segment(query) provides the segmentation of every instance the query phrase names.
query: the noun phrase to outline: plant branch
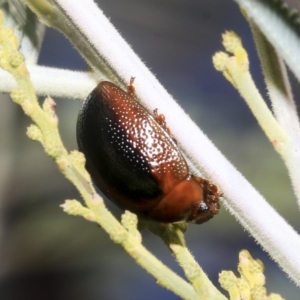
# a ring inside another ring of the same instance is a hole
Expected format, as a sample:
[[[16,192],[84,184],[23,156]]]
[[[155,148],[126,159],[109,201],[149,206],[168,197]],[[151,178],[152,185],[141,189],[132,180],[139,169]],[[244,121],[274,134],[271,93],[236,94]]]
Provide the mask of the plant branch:
[[[299,53],[300,45],[300,28],[299,15],[295,12],[290,12],[283,1],[257,0],[235,0],[246,12],[248,17],[252,19],[276,50],[280,56],[281,56],[298,79],[300,82],[300,55],[294,55]]]
[[[226,32],[223,37],[223,44],[226,50],[234,55],[230,57],[227,53],[220,52],[214,55],[213,60],[216,69],[222,72],[224,76],[228,79],[244,98],[254,114],[262,128],[265,132],[278,152],[285,158],[288,146],[288,140],[287,135],[269,110],[266,105],[255,86],[250,74],[248,66],[249,65],[247,53],[244,49],[238,36],[232,32]],[[262,225],[263,221],[266,212],[262,202],[260,202],[258,209],[255,213],[260,215],[261,228],[256,228],[257,232],[253,236],[259,241],[265,239],[262,245],[269,248],[276,247],[278,252],[271,254],[273,258],[277,257],[279,265],[288,273],[291,274],[290,266],[290,262],[287,261],[278,253],[282,251],[286,253],[290,252],[290,255],[294,255],[289,247],[289,240],[293,236],[288,236],[287,244],[278,244],[278,240],[276,241],[275,235],[285,235],[284,230],[283,223],[279,223],[277,219],[274,223],[270,218],[267,224]],[[254,225],[246,219],[246,214],[244,217],[241,221],[244,225],[251,232],[250,226]],[[296,284],[300,284],[300,278],[296,275],[299,264],[294,270],[294,275],[298,277]],[[294,237],[300,238],[298,234],[290,227],[289,233],[294,232]],[[256,217],[251,214],[255,211],[249,209],[248,213],[252,218]],[[274,227],[274,235],[272,238],[270,234]],[[295,249],[300,249],[298,244]],[[271,212],[268,210],[268,217]],[[284,226],[289,226],[286,222]]]
[[[283,153],[283,159],[288,169],[299,207],[300,207],[300,138],[300,124],[296,106],[293,97],[285,65],[282,59],[260,30],[252,20],[248,18],[256,45],[257,50],[262,66],[265,81],[276,119],[288,137],[285,151]]]
[[[186,246],[185,242],[184,233],[186,229],[186,224],[159,224],[152,222],[146,222],[145,227],[155,234],[159,236],[165,243],[169,248],[179,265],[181,266],[185,273],[185,275],[191,283],[199,295],[201,299],[226,299],[213,285]]]
[[[228,52],[234,55],[230,56],[224,52],[220,52],[214,55],[213,62],[217,70],[223,72],[223,74],[232,84],[238,91],[244,99],[263,130],[276,150],[284,157],[286,151],[287,135],[283,130],[267,106],[264,100],[256,87],[249,70],[249,62],[247,53],[243,47],[239,36],[232,32],[226,32],[223,36],[223,45]]]
[[[70,39],[75,46],[79,43],[85,44],[93,39],[93,44],[90,48],[86,46],[82,55],[92,57],[88,60],[95,70],[101,69],[101,63],[97,61],[98,56],[107,58],[108,67],[121,78],[123,82],[127,82],[131,76],[135,76],[136,91],[138,99],[151,111],[156,108],[166,116],[167,122],[180,146],[197,169],[202,171],[212,182],[218,184],[224,195],[223,204],[283,269],[294,282],[300,286],[300,257],[298,253],[300,246],[300,239],[298,235],[293,229],[264,199],[250,184],[224,157],[205,135],[190,119],[182,110],[125,42],[92,1],[77,2],[70,0],[56,0],[59,13],[65,13],[64,17],[59,20],[66,23],[80,33],[77,39],[69,35]],[[49,10],[40,10],[35,8],[40,18],[48,22]],[[32,8],[34,3],[28,0],[25,2],[30,4]],[[66,35],[72,30],[66,30]],[[293,50],[297,53],[299,47]],[[101,53],[96,55],[95,51]]]
[[[193,287],[164,265],[146,249],[141,243],[141,239],[132,230],[127,230],[106,208],[102,199],[95,191],[89,174],[85,169],[85,159],[82,153],[74,151],[69,154],[64,147],[58,131],[58,120],[55,111],[55,103],[49,96],[45,101],[42,108],[38,103],[32,83],[22,55],[18,51],[19,43],[11,28],[3,28],[4,18],[0,10],[0,67],[6,70],[13,76],[17,83],[17,87],[11,93],[11,97],[13,101],[21,106],[25,113],[33,120],[34,124],[28,127],[27,134],[31,139],[38,141],[43,145],[45,151],[56,163],[61,171],[76,187],[85,201],[87,207],[83,207],[77,200],[67,200],[63,206],[64,210],[73,215],[80,215],[91,221],[97,222],[109,235],[112,240],[116,243],[121,244],[134,260],[156,278],[159,284],[172,291],[184,299],[199,299],[199,298]]]
[[[242,250],[239,254],[239,258],[238,271],[241,277],[236,277],[232,271],[222,271],[219,276],[219,280],[222,287],[227,290],[230,296],[230,300],[251,299],[257,299],[280,300],[285,300],[278,294],[271,294],[267,297],[267,292],[265,286],[265,277],[263,273],[264,269],[263,263],[259,260],[254,260],[247,250]]]
[[[94,73],[90,72],[83,72],[60,69],[33,65],[29,65],[28,69],[31,79],[36,91],[37,95],[48,95],[54,97],[58,97],[84,100],[97,83]],[[4,70],[0,69],[0,90],[4,92],[9,92],[16,87],[16,82],[12,76]]]

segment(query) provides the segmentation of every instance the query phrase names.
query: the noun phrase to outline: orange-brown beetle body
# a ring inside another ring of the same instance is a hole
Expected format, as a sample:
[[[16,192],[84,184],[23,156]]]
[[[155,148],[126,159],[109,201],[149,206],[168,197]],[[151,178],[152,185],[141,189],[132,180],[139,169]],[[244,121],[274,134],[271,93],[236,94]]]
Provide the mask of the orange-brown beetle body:
[[[170,135],[165,123],[164,118],[156,113],[154,117],[135,100],[133,93],[132,80],[127,93],[111,82],[102,82],[93,90],[84,103],[79,115],[77,125],[77,138],[79,149],[86,155],[86,166],[92,177],[94,182],[106,196],[123,209],[127,209],[143,217],[160,222],[177,222],[184,221],[196,223],[203,223],[219,212],[219,196],[218,187],[212,184],[208,180],[193,176],[190,172],[186,162],[178,147]]]

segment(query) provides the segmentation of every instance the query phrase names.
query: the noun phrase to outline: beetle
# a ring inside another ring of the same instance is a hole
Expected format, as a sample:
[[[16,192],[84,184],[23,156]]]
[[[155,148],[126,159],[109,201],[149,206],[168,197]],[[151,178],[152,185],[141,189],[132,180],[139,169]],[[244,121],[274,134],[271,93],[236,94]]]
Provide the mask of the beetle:
[[[128,210],[144,218],[159,222],[170,223],[185,221],[199,224],[207,221],[220,211],[219,199],[220,195],[218,187],[206,179],[194,176],[190,171],[188,165],[166,123],[164,115],[160,114],[155,109],[153,116],[135,99],[134,78],[131,79],[126,92],[109,81],[100,82],[84,102],[78,116],[77,125],[77,141],[79,150],[85,154],[86,160],[86,166],[95,184],[106,196],[120,207]]]

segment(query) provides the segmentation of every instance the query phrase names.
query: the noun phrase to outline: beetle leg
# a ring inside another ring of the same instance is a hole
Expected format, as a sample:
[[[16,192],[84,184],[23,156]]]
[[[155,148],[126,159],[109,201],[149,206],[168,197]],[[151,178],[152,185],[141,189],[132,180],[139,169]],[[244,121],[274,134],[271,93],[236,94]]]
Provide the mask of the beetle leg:
[[[158,108],[154,109],[153,114],[154,112],[154,117],[155,119],[158,123],[169,135],[175,143],[176,144],[177,144],[177,140],[173,137],[169,128],[167,125],[166,120],[164,114],[160,114],[158,113],[158,109],[156,109]]]
[[[157,107],[155,110],[154,108],[153,114],[154,112],[154,117],[155,119],[164,130],[171,136],[171,132],[168,126],[167,127],[165,116],[163,114],[159,114],[158,111]]]
[[[135,77],[131,77],[131,78],[128,85],[127,86],[127,91],[130,96],[134,97],[135,95],[135,90],[134,83]]]

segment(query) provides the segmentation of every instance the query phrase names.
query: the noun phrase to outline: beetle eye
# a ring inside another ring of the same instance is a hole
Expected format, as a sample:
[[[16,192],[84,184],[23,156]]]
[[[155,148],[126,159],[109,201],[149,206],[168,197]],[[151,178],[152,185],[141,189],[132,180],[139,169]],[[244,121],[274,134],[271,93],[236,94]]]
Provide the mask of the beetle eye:
[[[197,212],[199,213],[203,213],[201,212],[209,210],[208,206],[207,205],[204,201],[201,201]]]

